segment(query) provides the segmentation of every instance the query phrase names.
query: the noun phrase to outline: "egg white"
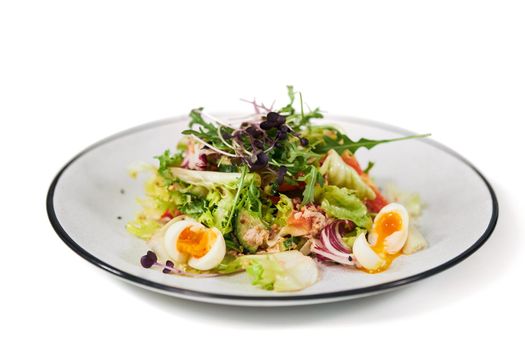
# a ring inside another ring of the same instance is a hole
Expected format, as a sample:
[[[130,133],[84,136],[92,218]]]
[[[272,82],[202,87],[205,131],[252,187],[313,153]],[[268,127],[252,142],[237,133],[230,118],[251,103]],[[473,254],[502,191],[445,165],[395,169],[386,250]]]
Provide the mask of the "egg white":
[[[190,227],[195,226],[199,228],[204,227],[203,225],[193,220],[183,220],[174,223],[167,229],[164,238],[164,245],[167,252],[171,259],[178,263],[186,263],[189,258],[188,254],[181,252],[177,249],[177,242],[180,235],[184,230]]]
[[[396,254],[401,250],[407,241],[409,228],[409,216],[405,207],[398,203],[390,203],[381,209],[375,218],[373,226],[368,238],[371,245],[375,246],[378,237],[376,225],[379,221],[381,217],[389,213],[394,212],[398,214],[401,218],[401,229],[393,233],[386,237],[384,242],[385,252],[389,254]]]
[[[355,240],[353,244],[352,251],[355,258],[359,264],[368,270],[376,270],[382,267],[386,263],[371,247],[368,242],[366,238],[366,234],[362,232]]]
[[[187,263],[191,267],[200,270],[208,270],[217,266],[223,259],[226,253],[226,245],[222,233],[215,228],[210,228],[216,233],[216,238],[212,246],[206,254],[199,258],[194,257],[177,249],[177,242],[181,233],[186,229],[190,227],[195,227],[199,229],[207,229],[205,226],[191,219],[187,219],[173,223],[166,231],[164,238],[164,247],[168,255],[174,262],[181,263]]]
[[[196,269],[201,270],[207,270],[211,269],[215,267],[223,260],[226,253],[226,247],[225,243],[224,238],[221,232],[215,228],[211,228],[216,234],[216,239],[213,244],[209,251],[203,256],[199,258],[191,257],[188,260],[188,265]]]

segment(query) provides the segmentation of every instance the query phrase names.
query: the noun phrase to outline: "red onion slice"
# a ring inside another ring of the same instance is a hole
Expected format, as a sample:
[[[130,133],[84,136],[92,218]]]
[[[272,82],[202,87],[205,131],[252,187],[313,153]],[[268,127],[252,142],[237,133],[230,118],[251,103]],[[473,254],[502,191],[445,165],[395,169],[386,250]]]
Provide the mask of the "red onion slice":
[[[346,259],[340,256],[337,256],[325,251],[318,248],[317,246],[313,245],[311,249],[312,252],[316,254],[318,258],[322,257],[326,259],[319,259],[325,261],[327,260],[335,262],[344,265],[351,266],[355,265],[355,263],[352,258],[350,253]]]
[[[336,221],[324,227],[321,231],[320,236],[320,240],[314,240],[312,244],[311,252],[315,253],[320,261],[331,261],[345,265],[354,265],[353,259],[349,249],[345,245],[342,239],[341,235],[346,225],[353,229],[354,225],[351,221],[347,221],[339,220],[341,221]]]

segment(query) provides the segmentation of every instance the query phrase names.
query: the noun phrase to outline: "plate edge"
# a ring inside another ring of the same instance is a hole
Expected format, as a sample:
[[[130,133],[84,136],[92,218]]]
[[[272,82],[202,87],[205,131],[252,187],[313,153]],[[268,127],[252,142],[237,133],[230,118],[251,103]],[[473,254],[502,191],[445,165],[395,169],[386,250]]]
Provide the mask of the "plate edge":
[[[499,215],[499,206],[495,192],[486,178],[470,161],[446,146],[436,141],[428,139],[420,139],[414,141],[427,143],[457,158],[473,170],[482,180],[488,189],[492,202],[492,216],[485,231],[476,242],[460,254],[444,263],[426,271],[401,279],[373,286],[334,292],[305,295],[269,296],[242,296],[194,291],[153,282],[118,269],[99,259],[85,250],[72,239],[61,225],[56,215],[53,202],[55,189],[62,175],[68,167],[85,154],[102,145],[122,137],[141,131],[175,122],[184,118],[184,116],[164,119],[140,125],[109,136],[87,147],[76,155],[62,167],[51,182],[46,198],[46,210],[52,227],[64,243],[77,254],[94,265],[121,278],[129,281],[136,285],[143,285],[149,289],[160,290],[165,294],[167,292],[174,296],[178,295],[189,297],[194,300],[199,298],[229,300],[240,300],[266,302],[330,299],[363,295],[385,291],[409,284],[427,278],[444,271],[454,266],[467,258],[480,248],[491,236],[496,226]],[[413,132],[387,124],[376,121],[352,117],[340,117],[330,116],[326,119],[347,121],[380,128],[390,131],[408,135],[414,134]]]

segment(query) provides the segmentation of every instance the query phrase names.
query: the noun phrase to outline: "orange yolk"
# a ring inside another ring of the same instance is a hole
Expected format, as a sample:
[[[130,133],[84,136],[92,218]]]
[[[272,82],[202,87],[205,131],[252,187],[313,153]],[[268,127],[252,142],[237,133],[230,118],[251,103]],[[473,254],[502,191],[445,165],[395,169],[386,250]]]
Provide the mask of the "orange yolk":
[[[199,258],[207,254],[217,237],[216,233],[212,230],[205,228],[196,228],[190,226],[183,230],[180,234],[177,241],[176,245],[178,252],[185,253],[195,258]]]
[[[366,270],[366,272],[371,273],[375,273],[383,271],[387,269],[391,264],[393,260],[399,256],[402,253],[400,252],[393,254],[388,254],[385,250],[385,246],[384,246],[386,237],[397,231],[401,230],[403,224],[401,216],[396,212],[389,212],[382,215],[378,219],[374,224],[374,231],[377,235],[377,239],[376,244],[371,248],[386,262],[381,267],[375,270]]]

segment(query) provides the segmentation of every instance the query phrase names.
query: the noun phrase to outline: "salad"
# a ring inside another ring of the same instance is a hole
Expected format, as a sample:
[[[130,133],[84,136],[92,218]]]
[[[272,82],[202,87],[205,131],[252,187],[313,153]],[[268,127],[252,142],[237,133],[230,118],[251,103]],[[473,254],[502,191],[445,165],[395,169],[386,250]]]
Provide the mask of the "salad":
[[[145,186],[145,198],[139,200],[143,210],[126,227],[129,232],[147,241],[149,251],[139,260],[144,268],[156,268],[167,274],[195,277],[221,276],[244,271],[251,277],[253,285],[269,290],[282,291],[302,290],[318,281],[321,265],[338,265],[349,270],[376,273],[386,270],[402,254],[411,254],[427,246],[415,223],[422,210],[418,194],[404,194],[391,185],[382,192],[370,175],[374,164],[370,162],[366,167],[361,167],[354,153],[361,148],[371,149],[377,145],[430,136],[420,135],[380,140],[361,139],[354,141],[336,127],[315,122],[324,117],[320,109],[306,109],[301,95],[288,86],[289,103],[281,108],[268,107],[256,101],[250,101],[255,113],[237,123],[219,119],[198,108],[190,111],[188,127],[173,151],[168,150],[156,157],[158,164],[143,167],[152,174]]]

